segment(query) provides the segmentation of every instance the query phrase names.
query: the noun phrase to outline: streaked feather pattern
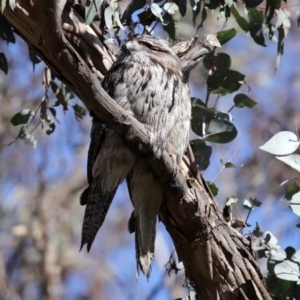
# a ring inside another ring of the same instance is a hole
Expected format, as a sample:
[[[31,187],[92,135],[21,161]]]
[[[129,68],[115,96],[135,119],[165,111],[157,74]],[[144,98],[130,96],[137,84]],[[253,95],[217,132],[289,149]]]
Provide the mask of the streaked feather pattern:
[[[173,50],[168,45],[166,41],[145,35],[141,35],[129,39],[122,47],[118,58],[106,75],[103,82],[103,87],[114,100],[144,125],[149,135],[154,154],[159,158],[165,149],[171,155],[175,156],[179,164],[187,146],[191,108],[189,92],[187,81],[189,72],[201,59],[207,50],[201,52],[202,46],[196,41],[190,40],[188,45],[182,44]],[[89,251],[96,235],[104,220],[112,200],[120,183],[126,178],[130,195],[134,208],[130,224],[130,231],[135,231],[136,240],[137,268],[142,270],[145,275],[149,276],[152,260],[154,256],[154,246],[156,221],[160,206],[163,200],[164,194],[159,182],[155,179],[145,160],[124,144],[118,135],[94,118],[92,130],[88,161],[88,180],[89,186],[83,193],[81,197],[81,204],[87,204],[83,223],[81,248],[85,243]],[[200,53],[197,57],[193,55],[189,62],[184,61],[185,54],[196,50]],[[184,48],[183,53],[179,50]]]

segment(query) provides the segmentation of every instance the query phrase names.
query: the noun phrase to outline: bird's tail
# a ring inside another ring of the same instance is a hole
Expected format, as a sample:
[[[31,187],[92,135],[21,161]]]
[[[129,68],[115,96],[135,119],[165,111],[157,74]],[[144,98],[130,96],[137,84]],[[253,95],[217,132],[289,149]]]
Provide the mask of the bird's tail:
[[[98,231],[102,225],[107,214],[107,213],[117,189],[117,187],[108,194],[104,195],[99,188],[99,183],[93,181],[90,186],[83,192],[82,196],[88,193],[87,200],[87,204],[85,212],[84,219],[82,227],[82,237],[80,251],[86,243],[87,247],[88,253],[90,250],[96,235]]]
[[[156,220],[163,197],[163,191],[159,182],[153,178],[153,175],[147,164],[143,159],[139,159],[127,178],[127,180],[129,191],[134,208],[134,212],[131,217],[129,225],[129,231],[135,231],[136,254],[137,264],[137,273],[140,269],[149,278],[151,267],[151,263],[154,258],[154,250],[156,231]]]
[[[157,217],[156,214],[150,213],[144,213],[136,216],[136,222],[135,239],[136,249],[137,271],[141,270],[149,279],[151,268],[151,264],[154,257],[155,242],[156,232],[156,221]]]
[[[86,203],[86,207],[82,230],[82,235],[81,248],[87,243],[87,250],[89,251],[99,229],[102,225],[117,189],[119,185],[126,177],[131,170],[136,160],[136,156],[134,152],[125,146],[120,138],[111,130],[107,129],[105,136],[93,165],[89,180],[90,185],[82,194],[80,200],[82,204]]]

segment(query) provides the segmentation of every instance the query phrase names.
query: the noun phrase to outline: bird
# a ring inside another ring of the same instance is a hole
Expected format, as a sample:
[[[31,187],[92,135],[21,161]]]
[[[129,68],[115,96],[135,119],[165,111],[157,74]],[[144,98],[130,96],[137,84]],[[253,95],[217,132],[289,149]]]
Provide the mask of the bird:
[[[122,46],[118,57],[104,78],[102,85],[108,94],[122,107],[143,124],[148,134],[154,155],[158,158],[166,151],[173,158],[175,164],[179,165],[188,144],[188,138],[191,115],[191,104],[188,83],[189,73],[203,58],[208,51],[199,41],[197,37],[179,43],[171,48],[166,40],[153,37],[149,35],[130,36]],[[89,252],[97,233],[103,222],[119,185],[126,179],[129,193],[134,209],[129,221],[129,231],[135,233],[137,272],[142,271],[149,279],[152,261],[154,257],[154,248],[157,218],[164,195],[163,189],[149,168],[146,159],[124,143],[122,139],[112,130],[95,117],[93,117],[87,168],[88,187],[84,190],[80,198],[81,205],[86,205],[82,229],[81,249],[86,244]]]

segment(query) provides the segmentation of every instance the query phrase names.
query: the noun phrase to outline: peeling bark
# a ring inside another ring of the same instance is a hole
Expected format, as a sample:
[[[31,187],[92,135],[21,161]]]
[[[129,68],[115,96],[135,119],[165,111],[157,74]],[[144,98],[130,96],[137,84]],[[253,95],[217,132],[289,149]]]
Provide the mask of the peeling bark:
[[[187,277],[201,299],[272,299],[266,288],[257,263],[253,255],[248,241],[235,230],[227,225],[217,205],[200,174],[195,169],[192,162],[193,157],[187,158],[178,171],[174,170],[174,163],[166,152],[160,159],[154,158],[145,127],[115,103],[102,88],[99,79],[101,79],[114,60],[114,50],[104,44],[104,38],[101,32],[94,25],[86,26],[78,13],[73,8],[70,1],[65,1],[42,0],[36,1],[34,6],[32,1],[20,0],[13,11],[8,5],[3,13],[6,18],[16,29],[19,34],[56,73],[60,79],[74,91],[90,111],[122,137],[126,143],[142,155],[147,157],[149,166],[161,182],[167,195],[161,209],[160,216],[172,238],[180,259],[184,264]]]

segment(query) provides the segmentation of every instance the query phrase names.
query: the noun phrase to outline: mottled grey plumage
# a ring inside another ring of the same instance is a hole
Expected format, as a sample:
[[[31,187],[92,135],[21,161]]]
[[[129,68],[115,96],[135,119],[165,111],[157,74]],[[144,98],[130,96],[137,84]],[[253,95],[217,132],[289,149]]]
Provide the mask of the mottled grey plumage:
[[[155,155],[159,157],[165,149],[171,155],[176,157],[179,164],[188,142],[189,125],[191,114],[190,99],[187,81],[189,72],[201,59],[207,51],[194,41],[183,42],[171,49],[165,40],[156,39],[150,36],[143,35],[132,38],[123,45],[117,60],[107,74],[103,82],[103,87],[114,100],[125,109],[133,114],[147,129]],[[126,177],[134,210],[131,220],[131,231],[135,231],[138,270],[142,270],[144,274],[149,275],[154,249],[156,219],[163,197],[163,191],[159,183],[154,177],[145,160],[124,144],[119,136],[94,118],[93,123],[88,161],[88,180],[89,186],[83,193],[81,197],[81,204],[87,204],[83,223],[81,248],[86,243],[89,250],[99,229],[103,222],[117,188]],[[184,61],[184,52],[190,53],[194,48],[198,48],[198,56],[191,56],[189,64]]]

